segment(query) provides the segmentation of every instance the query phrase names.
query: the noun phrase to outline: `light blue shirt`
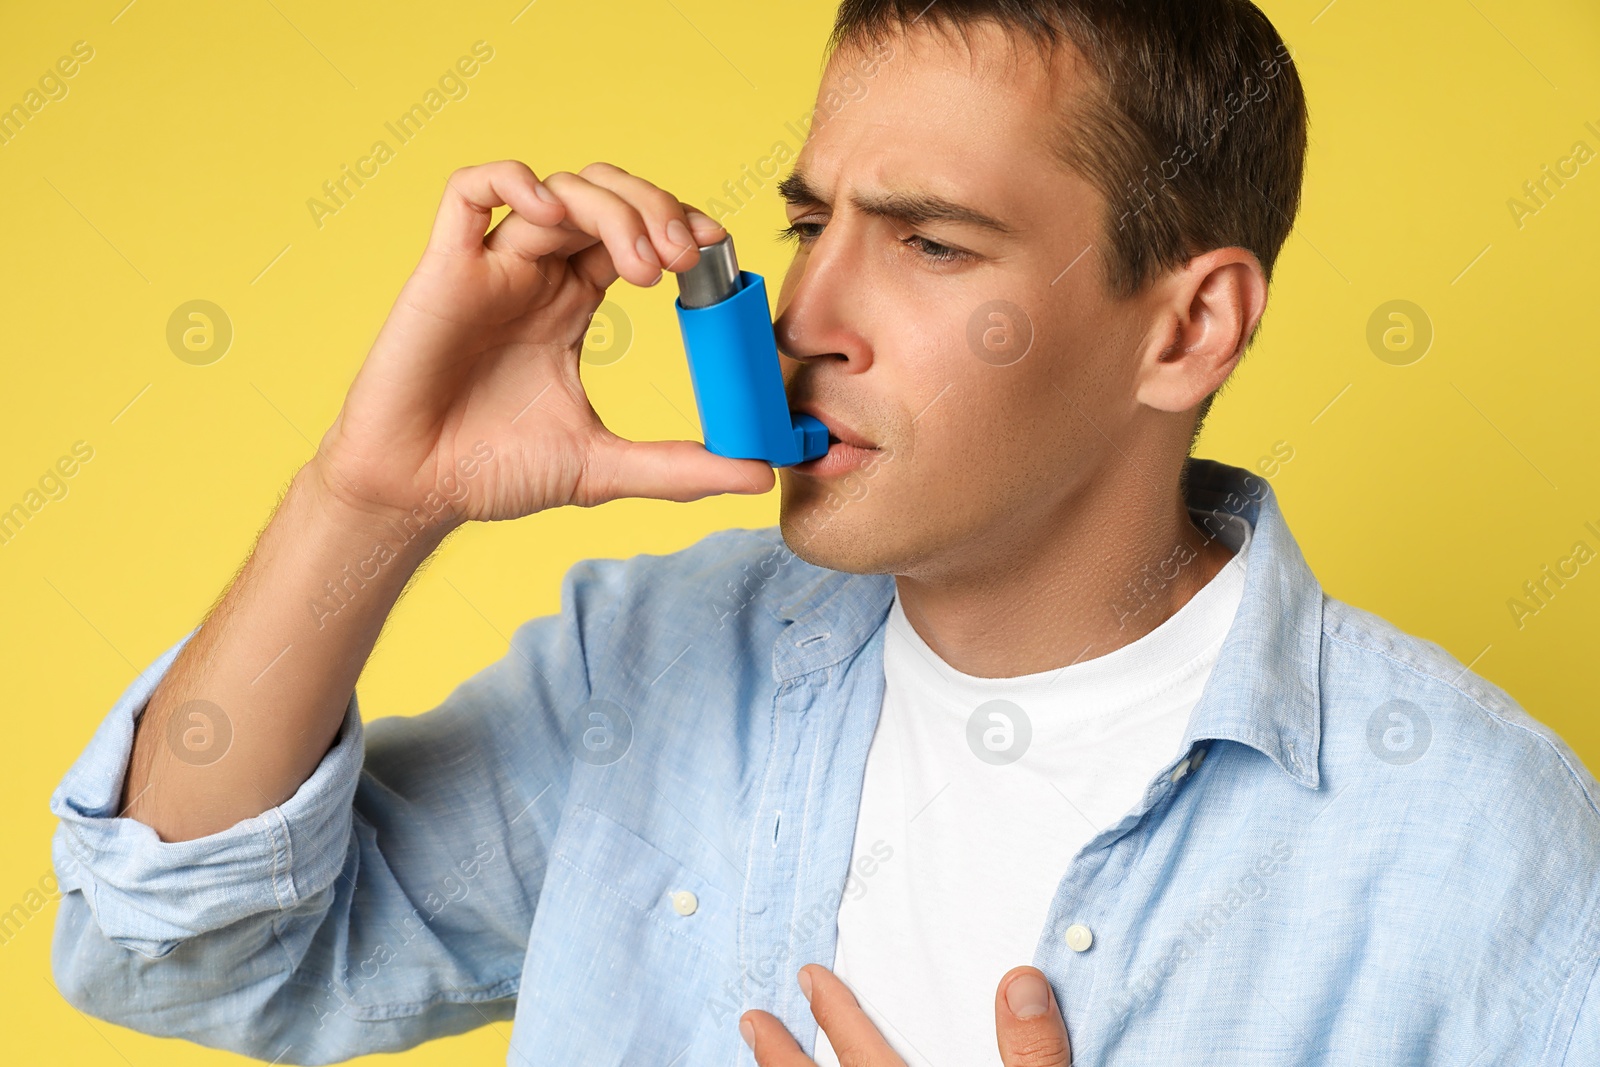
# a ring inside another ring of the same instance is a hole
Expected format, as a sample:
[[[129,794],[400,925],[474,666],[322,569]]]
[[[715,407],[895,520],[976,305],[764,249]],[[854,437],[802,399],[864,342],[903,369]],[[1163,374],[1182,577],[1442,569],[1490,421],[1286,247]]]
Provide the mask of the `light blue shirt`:
[[[563,578],[560,613],[521,624],[505,657],[464,682],[429,713],[362,723],[353,697],[335,745],[289,801],[207,838],[166,844],[142,823],[115,816],[135,721],[188,634],[125,690],[51,798],[61,899],[53,946],[54,978],[71,1003],[104,1020],[286,1063],[320,1063],[391,1049],[515,1016],[510,1064],[750,1065],[736,1020],[750,1006],[772,1011],[809,1051],[817,1030],[793,977],[803,963],[831,963],[865,764],[883,693],[882,646],[893,577],[834,572],[799,561],[773,528],[721,530],[674,554],[579,561]],[[1442,649],[1325,595],[1289,532],[1269,484],[1239,468],[1193,460],[1187,489],[1191,509],[1240,515],[1254,527],[1242,604],[1179,749],[1132,811],[1089,841],[1063,872],[1033,953],[1064,1008],[1077,1064],[1600,1065],[1600,823],[1594,778],[1559,737]],[[1350,502],[1380,552],[1381,518]],[[947,1010],[993,1013],[989,1002]]]

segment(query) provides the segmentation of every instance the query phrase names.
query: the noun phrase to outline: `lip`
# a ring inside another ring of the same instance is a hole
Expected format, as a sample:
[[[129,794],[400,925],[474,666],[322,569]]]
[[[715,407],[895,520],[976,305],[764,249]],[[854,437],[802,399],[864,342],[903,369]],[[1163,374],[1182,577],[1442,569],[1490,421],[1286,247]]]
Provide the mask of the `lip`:
[[[864,448],[839,441],[829,443],[828,451],[818,458],[791,465],[787,469],[803,475],[818,477],[829,477],[841,475],[868,465],[882,454],[876,448]]]
[[[831,438],[827,452],[818,458],[792,465],[789,469],[800,474],[817,477],[827,477],[841,475],[860,468],[875,460],[881,451],[856,430],[823,409],[812,405],[801,405],[791,410],[815,417],[827,427]]]
[[[824,409],[813,405],[803,404],[791,410],[810,415],[816,418],[826,426],[832,436],[840,442],[860,449],[875,450],[877,446],[862,435],[852,427]]]

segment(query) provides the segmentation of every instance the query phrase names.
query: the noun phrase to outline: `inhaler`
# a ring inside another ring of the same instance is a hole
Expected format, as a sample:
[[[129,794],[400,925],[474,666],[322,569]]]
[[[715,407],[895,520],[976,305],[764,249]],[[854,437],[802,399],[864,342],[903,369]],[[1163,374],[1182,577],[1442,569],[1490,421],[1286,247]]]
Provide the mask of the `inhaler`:
[[[828,428],[814,416],[789,411],[763,276],[738,269],[731,234],[719,242],[699,248],[700,260],[693,268],[677,273],[679,294],[674,303],[688,360],[706,450],[724,457],[761,460],[777,468],[817,458],[828,452]]]

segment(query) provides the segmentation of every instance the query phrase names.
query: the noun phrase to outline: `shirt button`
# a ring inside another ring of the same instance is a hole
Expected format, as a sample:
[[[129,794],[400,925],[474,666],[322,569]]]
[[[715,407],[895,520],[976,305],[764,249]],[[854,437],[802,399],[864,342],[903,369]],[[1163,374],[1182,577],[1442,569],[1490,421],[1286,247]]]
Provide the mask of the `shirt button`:
[[[1170,780],[1175,783],[1181,779],[1190,770],[1190,762],[1189,758],[1184,758],[1173,770],[1170,775]]]
[[[1076,923],[1069,926],[1065,932],[1065,941],[1069,948],[1076,952],[1082,952],[1088,949],[1092,943],[1093,937],[1092,933],[1086,925]]]
[[[690,916],[696,912],[698,905],[697,897],[693,892],[685,890],[674,892],[671,898],[674,910],[681,916]]]
[[[1205,756],[1207,751],[1205,747],[1196,747],[1190,758],[1191,770],[1197,769],[1201,762]]]

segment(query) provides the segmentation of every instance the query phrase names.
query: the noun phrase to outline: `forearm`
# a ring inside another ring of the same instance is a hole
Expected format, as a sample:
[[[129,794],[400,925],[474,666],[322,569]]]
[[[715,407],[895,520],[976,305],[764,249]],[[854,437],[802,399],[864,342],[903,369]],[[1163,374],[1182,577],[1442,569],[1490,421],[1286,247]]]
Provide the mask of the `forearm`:
[[[423,510],[408,525],[342,504],[325,490],[314,462],[300,470],[237,577],[162,679],[140,719],[122,796],[123,814],[150,825],[164,841],[188,840],[221,830],[285,801],[313,771],[333,740],[356,682],[390,612],[412,574],[449,532],[448,511],[435,516]]]

